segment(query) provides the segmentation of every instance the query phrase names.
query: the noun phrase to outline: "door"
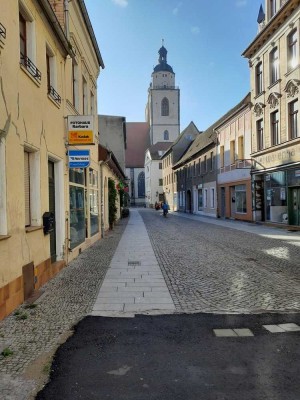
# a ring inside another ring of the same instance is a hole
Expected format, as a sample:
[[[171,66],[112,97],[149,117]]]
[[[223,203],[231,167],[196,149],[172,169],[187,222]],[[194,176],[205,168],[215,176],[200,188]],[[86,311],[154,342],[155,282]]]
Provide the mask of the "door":
[[[221,203],[220,216],[221,218],[225,218],[225,211],[226,203],[225,192],[226,194],[225,189],[225,187],[221,187]]]
[[[300,188],[291,188],[290,191],[290,195],[289,214],[290,224],[293,225],[300,225]]]
[[[56,234],[55,213],[55,184],[54,167],[54,163],[50,161],[48,161],[48,174],[49,180],[48,184],[49,188],[49,212],[52,212],[54,215],[54,228],[52,232],[50,234],[50,253],[51,261],[52,263],[56,262]]]

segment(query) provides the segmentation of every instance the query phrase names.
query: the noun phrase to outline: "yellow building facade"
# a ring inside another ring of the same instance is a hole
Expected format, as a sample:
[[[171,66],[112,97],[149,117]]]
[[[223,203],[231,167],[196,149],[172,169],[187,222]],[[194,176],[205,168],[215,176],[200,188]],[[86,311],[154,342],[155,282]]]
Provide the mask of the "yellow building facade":
[[[40,0],[14,0],[0,4],[0,193],[0,319],[5,317],[59,271],[67,263],[100,237],[98,140],[97,97],[97,80],[100,70],[104,66],[83,0],[75,0],[71,2]],[[68,121],[70,116],[86,117],[91,125],[94,145],[82,146],[69,146],[70,132]],[[85,168],[69,168],[69,149],[89,150],[89,166]]]

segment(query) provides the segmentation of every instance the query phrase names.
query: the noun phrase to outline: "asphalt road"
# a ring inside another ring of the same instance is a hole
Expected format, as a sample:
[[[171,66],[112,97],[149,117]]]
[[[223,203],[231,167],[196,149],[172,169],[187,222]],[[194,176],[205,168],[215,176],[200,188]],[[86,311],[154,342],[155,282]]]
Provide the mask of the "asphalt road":
[[[52,368],[51,380],[37,396],[36,400],[77,400],[81,399],[96,400],[238,400],[300,400],[299,374],[300,362],[299,332],[271,333],[264,328],[263,324],[274,324],[290,322],[300,323],[300,314],[281,315],[265,314],[256,316],[242,315],[183,314],[167,316],[139,316],[127,319],[121,318],[87,317],[76,326],[75,333],[57,352]],[[216,337],[213,328],[249,328],[254,336],[248,337]]]
[[[56,353],[49,382],[36,398],[52,400],[85,399],[144,400],[300,400],[299,369],[300,303],[299,241],[293,243],[289,238],[278,240],[275,233],[269,237],[194,220],[184,219],[171,214],[165,219],[151,210],[140,210],[158,261],[176,307],[177,314],[160,316],[138,316],[131,318],[85,317],[75,328],[75,333]]]

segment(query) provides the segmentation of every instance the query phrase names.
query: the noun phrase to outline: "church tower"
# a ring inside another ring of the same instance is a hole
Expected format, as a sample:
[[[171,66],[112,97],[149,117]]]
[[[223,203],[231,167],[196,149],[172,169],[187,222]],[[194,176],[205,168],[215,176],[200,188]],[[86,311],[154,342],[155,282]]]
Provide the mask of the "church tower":
[[[148,91],[148,102],[146,108],[146,120],[149,124],[150,128],[150,144],[152,145],[158,142],[172,142],[176,140],[180,133],[180,92],[179,88],[175,86],[175,74],[171,66],[167,62],[167,51],[163,44],[159,51],[158,50],[159,56],[158,63],[155,67],[152,74],[152,79]]]

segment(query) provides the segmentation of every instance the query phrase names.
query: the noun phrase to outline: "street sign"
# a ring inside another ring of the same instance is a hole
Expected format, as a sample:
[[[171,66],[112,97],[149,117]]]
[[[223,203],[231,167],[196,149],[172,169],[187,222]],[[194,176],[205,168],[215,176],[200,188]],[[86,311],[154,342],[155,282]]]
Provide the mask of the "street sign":
[[[90,163],[90,151],[88,150],[70,150],[68,151],[69,161],[69,168],[85,168],[89,167]]]

